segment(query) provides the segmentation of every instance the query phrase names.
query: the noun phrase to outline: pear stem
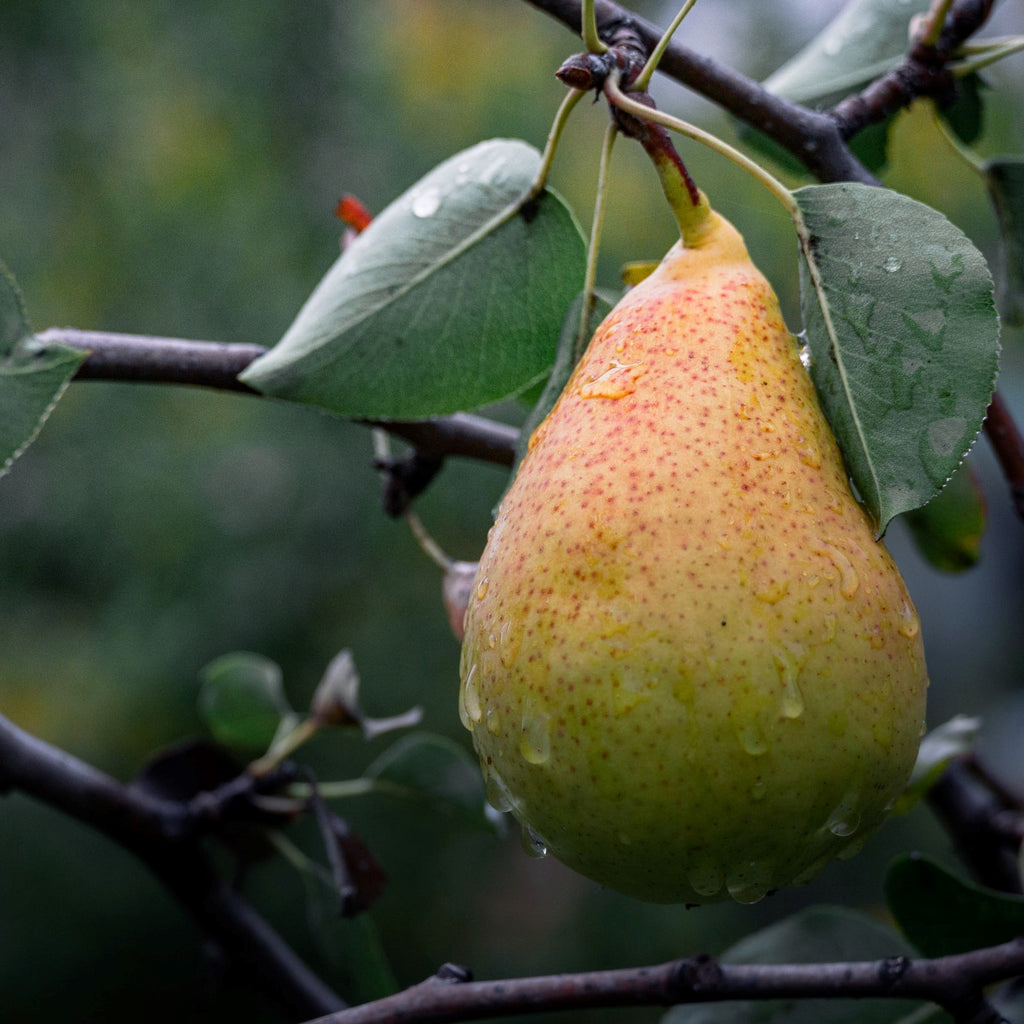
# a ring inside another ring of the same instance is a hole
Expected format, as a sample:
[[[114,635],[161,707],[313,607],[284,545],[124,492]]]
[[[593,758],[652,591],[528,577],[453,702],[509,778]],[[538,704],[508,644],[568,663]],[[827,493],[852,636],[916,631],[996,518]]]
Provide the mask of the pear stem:
[[[635,88],[639,91],[646,91],[654,72],[669,44],[673,35],[685,17],[695,4],[697,0],[686,0],[674,19],[665,31],[652,51],[640,73],[633,83]]]
[[[610,76],[604,87],[607,98],[619,109],[637,118],[657,124],[690,138],[725,156],[732,162],[750,174],[781,203],[798,226],[803,224],[796,201],[788,188],[753,160],[721,139],[691,124],[640,103],[622,91],[614,76]]]
[[[915,41],[918,45],[931,46],[937,45],[945,24],[945,20],[954,0],[933,0],[930,11],[925,15],[926,20],[924,29],[919,39]]]
[[[573,347],[573,364],[578,362],[589,340],[589,327],[595,302],[595,289],[600,238],[607,204],[607,181],[611,155],[618,132],[617,126],[613,123],[607,127],[602,145],[595,203],[589,242],[579,325]]]
[[[556,113],[550,129],[536,178],[524,201],[527,203],[539,196],[546,186],[549,173],[553,164],[555,154],[570,114],[584,94],[583,90],[571,89],[563,99]]]
[[[583,0],[581,11],[581,33],[585,46],[589,52],[597,54],[605,53],[608,47],[601,39],[598,31],[594,0]]]

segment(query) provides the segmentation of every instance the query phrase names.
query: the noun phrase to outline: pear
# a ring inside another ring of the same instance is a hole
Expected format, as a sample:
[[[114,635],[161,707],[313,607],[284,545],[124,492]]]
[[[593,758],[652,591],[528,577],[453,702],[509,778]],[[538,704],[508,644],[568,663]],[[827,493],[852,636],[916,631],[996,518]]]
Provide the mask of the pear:
[[[810,881],[832,858],[853,855],[883,820],[908,779],[922,734],[927,676],[918,617],[900,574],[851,491],[843,462],[770,284],[752,263],[740,233],[706,206],[653,273],[625,295],[598,329],[553,410],[538,427],[488,536],[466,612],[459,715],[473,737],[492,804],[518,818],[530,843],[606,887],[656,902],[755,901],[782,885]]]

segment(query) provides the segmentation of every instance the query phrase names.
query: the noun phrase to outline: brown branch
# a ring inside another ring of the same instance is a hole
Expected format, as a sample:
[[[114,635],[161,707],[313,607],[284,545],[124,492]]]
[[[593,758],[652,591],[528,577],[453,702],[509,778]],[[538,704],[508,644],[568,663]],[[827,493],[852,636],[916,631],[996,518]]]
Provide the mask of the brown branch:
[[[18,790],[92,827],[137,857],[153,872],[221,952],[237,975],[275,1000],[298,1019],[343,1008],[344,1002],[301,960],[262,917],[256,913],[220,875],[199,841],[184,827],[185,808],[179,803],[154,797],[138,787],[126,786],[73,756],[25,732],[0,715],[0,794]]]
[[[667,1006],[682,1004],[742,1000],[876,997],[933,1002],[943,1007],[961,1024],[991,1024],[1003,1020],[981,995],[983,987],[1024,973],[1024,937],[1001,945],[948,957],[915,960],[904,957],[865,962],[770,965],[726,965],[704,955],[649,967],[480,982],[471,981],[468,970],[447,965],[435,976],[396,995],[324,1017],[309,1024],[395,1024],[404,1020],[421,1024],[473,1020],[541,1011],[576,1010],[603,1007]]]
[[[1024,438],[1011,413],[998,391],[993,396],[984,425],[984,429],[1009,485],[1012,500],[1019,516],[1024,519]]]
[[[877,180],[851,153],[833,118],[827,114],[811,110],[769,93],[753,80],[673,41],[659,64],[660,70],[764,133],[796,157],[818,180],[826,182],[848,180],[877,185]],[[596,8],[599,30],[627,17],[631,21],[649,51],[661,37],[661,29],[609,0],[597,0]],[[526,0],[531,4],[577,32],[580,28],[580,0]]]
[[[62,345],[87,351],[88,355],[76,374],[76,379],[190,385],[251,394],[258,393],[237,379],[238,374],[267,350],[263,346],[251,344],[236,344],[63,328],[49,328],[36,335],[44,344]],[[359,421],[369,425],[379,427],[406,441],[426,456],[459,456],[506,466],[512,466],[518,434],[516,427],[465,413],[420,421]]]
[[[943,106],[955,96],[955,81],[948,66],[957,49],[984,25],[992,9],[993,0],[956,0],[951,8],[939,40],[933,47],[918,43],[913,45],[902,63],[867,86],[864,90],[841,101],[831,112],[842,136],[848,140],[869,125],[879,123],[896,112],[907,107],[916,99],[927,96],[933,97]]]

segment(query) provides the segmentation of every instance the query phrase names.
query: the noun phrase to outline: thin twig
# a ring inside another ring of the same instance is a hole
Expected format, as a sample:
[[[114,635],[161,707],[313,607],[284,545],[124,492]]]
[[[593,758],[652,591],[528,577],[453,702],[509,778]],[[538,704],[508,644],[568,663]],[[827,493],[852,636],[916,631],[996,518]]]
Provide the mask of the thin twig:
[[[220,876],[208,854],[194,837],[181,840],[184,806],[157,798],[136,787],[125,785],[77,758],[27,733],[0,715],[0,793],[18,790],[98,830],[123,848],[133,853],[156,875],[246,982],[268,994],[291,1013],[302,1017],[333,1012],[345,1003],[300,959],[265,920]]]

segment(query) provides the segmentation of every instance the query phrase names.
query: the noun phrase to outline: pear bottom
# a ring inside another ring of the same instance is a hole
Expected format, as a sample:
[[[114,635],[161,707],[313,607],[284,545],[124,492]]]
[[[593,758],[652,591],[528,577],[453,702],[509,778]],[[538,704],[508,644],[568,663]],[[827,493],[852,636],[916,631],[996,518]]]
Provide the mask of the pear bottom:
[[[531,840],[577,871],[606,886],[647,901],[695,904],[730,898],[747,904],[782,886],[810,881],[833,859],[854,855],[883,820],[907,781],[919,745],[923,710],[916,693],[903,705],[893,680],[920,677],[921,658],[911,643],[898,653],[882,650],[864,665],[863,684],[848,690],[841,663],[810,652],[796,674],[793,652],[764,641],[703,662],[698,671],[686,668],[670,641],[655,636],[644,639],[645,657],[610,666],[602,656],[612,637],[593,635],[592,655],[533,676],[545,653],[522,644],[515,656],[523,674],[509,682],[508,652],[517,639],[495,623],[495,644],[468,653],[460,702],[462,721],[471,729],[493,805],[517,817]]]

